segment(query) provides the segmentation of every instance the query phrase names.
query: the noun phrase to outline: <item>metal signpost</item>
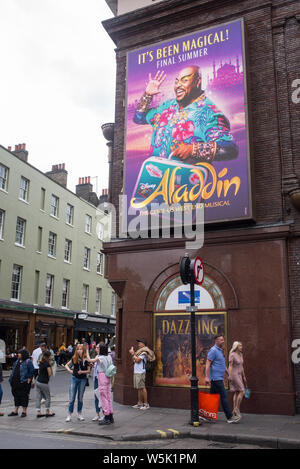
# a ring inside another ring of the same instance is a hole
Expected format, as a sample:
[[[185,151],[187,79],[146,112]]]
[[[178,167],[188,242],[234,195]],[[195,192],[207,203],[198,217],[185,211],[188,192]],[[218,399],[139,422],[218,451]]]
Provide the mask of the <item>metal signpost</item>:
[[[191,398],[191,419],[190,424],[197,427],[199,423],[198,383],[198,380],[196,370],[196,348],[195,325],[195,313],[198,309],[195,305],[195,292],[194,288],[195,284],[201,285],[204,279],[204,269],[202,261],[198,256],[194,260],[190,260],[189,256],[187,253],[184,258],[181,259],[180,264],[180,274],[183,284],[190,284],[190,305],[185,310],[190,313],[191,335],[191,351],[192,365],[191,390],[190,394]]]

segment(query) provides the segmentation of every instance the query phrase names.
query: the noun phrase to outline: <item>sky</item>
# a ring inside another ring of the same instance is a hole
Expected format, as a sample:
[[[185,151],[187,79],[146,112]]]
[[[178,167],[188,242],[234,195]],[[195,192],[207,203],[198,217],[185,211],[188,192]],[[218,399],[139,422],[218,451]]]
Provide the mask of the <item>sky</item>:
[[[103,189],[108,188],[108,165],[107,158],[108,150],[101,129],[102,124],[114,121],[115,83],[115,46],[100,22],[114,16],[104,0],[0,0],[0,144],[5,147],[12,146],[12,151],[16,144],[25,143],[29,153],[28,162],[43,172],[50,171],[53,165],[63,163],[68,173],[68,189],[74,191],[80,177],[90,176],[94,191],[100,195]]]

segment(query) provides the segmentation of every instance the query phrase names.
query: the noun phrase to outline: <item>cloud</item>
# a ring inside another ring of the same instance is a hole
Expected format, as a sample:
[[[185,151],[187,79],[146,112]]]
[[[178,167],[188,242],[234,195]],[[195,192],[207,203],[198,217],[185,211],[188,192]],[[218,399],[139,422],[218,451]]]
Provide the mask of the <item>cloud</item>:
[[[0,126],[1,132],[0,143],[5,146],[26,142],[30,163],[44,171],[51,169],[52,164],[64,162],[69,173],[69,188],[73,191],[79,177],[86,176],[98,176],[98,189],[107,187],[108,166],[106,141],[102,135],[100,127],[105,122],[114,120],[115,80],[115,61],[114,44],[102,27],[101,22],[112,15],[104,1],[94,0],[7,0],[1,0],[0,33],[0,58],[2,66],[0,94]]]

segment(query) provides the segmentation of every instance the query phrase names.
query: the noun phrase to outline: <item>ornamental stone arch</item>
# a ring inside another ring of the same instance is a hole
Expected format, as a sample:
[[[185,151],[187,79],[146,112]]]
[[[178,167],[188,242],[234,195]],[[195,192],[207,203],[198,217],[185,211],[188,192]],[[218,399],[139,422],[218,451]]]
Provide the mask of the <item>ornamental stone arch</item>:
[[[203,287],[210,294],[213,299],[214,305],[211,309],[222,309],[231,310],[239,308],[238,298],[233,285],[228,276],[218,268],[204,261],[204,268],[206,280],[203,283]],[[180,285],[182,285],[179,272],[179,262],[168,267],[157,276],[149,288],[145,303],[144,311],[151,312],[156,311],[164,305],[165,298],[163,298],[164,292],[167,296],[169,286],[170,292],[175,289]]]

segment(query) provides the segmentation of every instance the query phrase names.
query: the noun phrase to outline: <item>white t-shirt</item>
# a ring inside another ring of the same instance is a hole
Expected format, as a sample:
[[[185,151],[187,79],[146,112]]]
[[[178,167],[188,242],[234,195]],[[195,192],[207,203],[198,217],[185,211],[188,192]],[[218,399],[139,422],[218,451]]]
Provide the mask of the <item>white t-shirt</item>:
[[[33,365],[35,369],[39,369],[38,360],[39,357],[42,352],[41,348],[40,347],[38,348],[34,350],[33,349],[32,355],[32,359]]]
[[[145,368],[145,364],[147,360],[147,357],[145,353],[142,354],[138,356],[142,359],[139,363],[135,362],[134,363],[134,374],[141,374],[146,372]]]

